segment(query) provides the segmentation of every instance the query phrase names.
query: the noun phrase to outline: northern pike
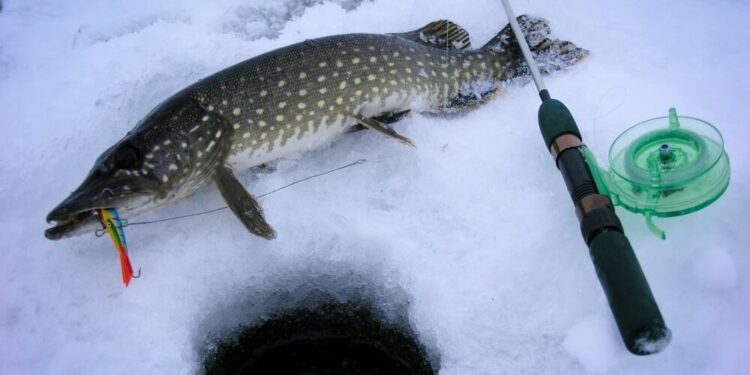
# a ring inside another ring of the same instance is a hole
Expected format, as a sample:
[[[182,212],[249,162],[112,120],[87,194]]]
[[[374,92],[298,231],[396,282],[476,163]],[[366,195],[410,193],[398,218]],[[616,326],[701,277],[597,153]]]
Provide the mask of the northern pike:
[[[275,237],[275,232],[265,219],[260,205],[235,177],[235,173],[297,152],[311,149],[329,142],[357,127],[363,127],[410,145],[414,143],[391,128],[391,124],[411,112],[445,113],[465,110],[486,102],[504,82],[528,75],[528,70],[509,25],[479,49],[471,49],[468,32],[453,22],[441,19],[411,32],[388,34],[348,34],[308,40],[266,53],[237,64],[194,83],[159,104],[124,137],[99,157],[83,183],[47,215],[47,221],[56,223],[44,233],[49,239],[58,239],[96,227],[97,219],[91,212],[98,209],[113,208],[122,213],[131,214],[175,202],[188,196],[212,181],[231,210],[251,233],[269,239]],[[549,38],[551,31],[545,19],[520,15],[519,21],[542,71],[546,73],[566,68],[587,56],[588,52],[569,42]]]

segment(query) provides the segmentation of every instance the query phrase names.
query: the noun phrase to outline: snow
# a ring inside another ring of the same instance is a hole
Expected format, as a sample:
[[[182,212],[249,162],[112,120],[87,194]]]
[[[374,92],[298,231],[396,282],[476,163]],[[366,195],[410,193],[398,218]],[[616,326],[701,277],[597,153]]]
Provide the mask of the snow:
[[[622,344],[616,327],[611,324],[611,316],[603,313],[598,313],[586,317],[569,329],[562,344],[566,351],[580,362],[588,373],[605,373],[622,361],[627,360],[628,353],[622,350]]]
[[[703,287],[714,289],[731,289],[737,286],[739,275],[736,266],[730,253],[723,249],[717,247],[713,247],[703,250],[697,254],[693,262],[693,272],[695,277],[700,280]]]
[[[473,1],[395,0],[326,2],[289,0],[267,4],[261,0],[177,1],[9,1],[4,1],[0,21],[0,209],[0,374],[74,373],[192,373],[200,370],[201,356],[211,339],[275,311],[310,302],[307,296],[328,291],[341,299],[364,298],[376,301],[384,316],[408,320],[446,374],[558,373],[652,373],[741,374],[750,372],[750,294],[748,210],[750,206],[750,154],[747,144],[750,51],[742,43],[750,38],[748,1],[513,1],[515,11],[549,18],[554,34],[591,50],[591,56],[572,69],[546,78],[551,92],[572,110],[589,146],[604,165],[609,145],[627,127],[676,107],[679,113],[705,119],[722,131],[734,174],[727,192],[713,205],[685,217],[657,220],[669,238],[662,242],[649,233],[641,216],[618,210],[674,338],[662,353],[647,357],[631,356],[622,345],[585,247],[562,181],[542,143],[536,124],[538,101],[531,85],[510,88],[497,100],[461,117],[414,116],[399,123],[397,130],[417,143],[415,150],[366,131],[351,135],[325,148],[279,161],[271,171],[240,176],[247,187],[259,194],[307,176],[361,159],[369,162],[282,190],[263,199],[264,210],[279,236],[273,242],[251,237],[229,212],[127,229],[131,260],[144,274],[126,289],[121,286],[116,254],[106,239],[87,236],[52,243],[43,237],[45,214],[79,183],[97,156],[125,133],[158,102],[195,80],[251,56],[301,40],[338,33],[407,31],[445,17],[468,29],[474,45],[481,45],[507,23],[498,0]],[[210,186],[180,204],[140,216],[138,220],[168,217],[222,206],[216,190]]]

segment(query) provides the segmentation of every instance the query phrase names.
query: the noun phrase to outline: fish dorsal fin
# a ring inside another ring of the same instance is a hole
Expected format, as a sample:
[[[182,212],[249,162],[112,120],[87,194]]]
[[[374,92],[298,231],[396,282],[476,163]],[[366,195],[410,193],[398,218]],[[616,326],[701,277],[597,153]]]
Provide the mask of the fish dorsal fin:
[[[403,33],[397,33],[392,35],[411,40],[434,48],[462,50],[467,50],[471,48],[469,35],[468,32],[458,25],[448,20],[439,20],[430,23],[419,29]]]

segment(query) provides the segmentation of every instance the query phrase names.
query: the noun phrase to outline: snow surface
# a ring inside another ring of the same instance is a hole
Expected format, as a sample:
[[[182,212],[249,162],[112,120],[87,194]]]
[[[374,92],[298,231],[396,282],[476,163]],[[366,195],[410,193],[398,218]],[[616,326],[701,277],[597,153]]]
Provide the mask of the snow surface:
[[[370,298],[387,314],[406,317],[447,374],[563,373],[662,374],[750,374],[750,292],[748,211],[750,182],[748,49],[750,8],[748,1],[592,1],[513,0],[516,12],[548,17],[556,35],[591,50],[591,57],[572,69],[547,78],[548,88],[574,112],[588,145],[604,163],[609,145],[622,130],[645,119],[666,115],[668,107],[710,121],[722,131],[732,164],[732,182],[724,196],[708,208],[682,218],[657,221],[667,232],[666,242],[652,236],[641,217],[618,210],[674,338],[664,352],[647,358],[630,355],[622,345],[586,250],[561,179],[542,144],[535,122],[538,103],[532,86],[510,87],[502,97],[465,116],[449,118],[412,116],[397,127],[420,146],[416,151],[368,132],[351,135],[326,148],[279,161],[272,172],[242,174],[245,185],[259,194],[303,177],[363,158],[369,163],[294,186],[263,199],[264,208],[279,237],[271,242],[250,236],[229,212],[127,230],[132,261],[144,274],[126,289],[121,284],[116,255],[107,239],[85,236],[54,243],[43,238],[45,214],[82,180],[95,158],[164,98],[197,79],[254,55],[309,38],[348,32],[396,32],[410,30],[437,19],[448,18],[465,27],[479,46],[507,23],[499,1],[395,0],[326,2],[289,0],[268,4],[260,0],[78,1],[8,0],[0,13],[0,239],[0,374],[87,373],[195,373],[210,339],[278,310],[305,303],[308,295],[327,290],[342,299]],[[162,218],[221,206],[222,202],[213,186],[178,205],[143,215],[139,219]]]

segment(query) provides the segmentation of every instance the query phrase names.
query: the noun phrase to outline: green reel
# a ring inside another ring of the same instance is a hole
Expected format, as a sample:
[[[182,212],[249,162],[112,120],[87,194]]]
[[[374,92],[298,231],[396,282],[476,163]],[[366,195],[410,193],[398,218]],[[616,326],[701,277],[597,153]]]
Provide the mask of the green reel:
[[[609,196],[613,204],[622,206],[630,211],[644,215],[649,229],[660,238],[665,239],[665,233],[652,222],[653,217],[669,217],[687,214],[707,206],[720,197],[727,188],[730,178],[730,166],[728,157],[723,148],[723,140],[719,131],[707,122],[691,117],[678,117],[675,108],[670,108],[669,116],[647,120],[628,129],[616,139],[609,151],[610,171],[604,171],[599,169],[590,151],[584,148],[584,153],[600,192]]]

